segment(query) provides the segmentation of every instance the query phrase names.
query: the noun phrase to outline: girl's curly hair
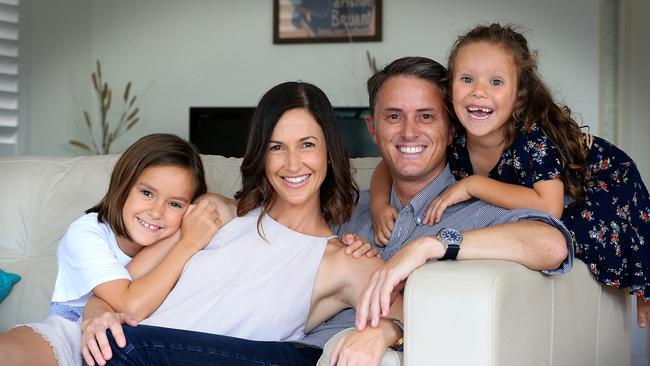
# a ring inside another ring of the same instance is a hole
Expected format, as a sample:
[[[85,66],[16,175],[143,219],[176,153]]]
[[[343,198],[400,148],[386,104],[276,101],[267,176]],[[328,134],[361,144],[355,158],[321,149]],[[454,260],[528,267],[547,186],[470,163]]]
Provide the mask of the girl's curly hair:
[[[502,25],[498,23],[487,25],[478,25],[459,37],[453,45],[448,58],[448,68],[451,74],[451,80],[454,80],[454,64],[458,51],[464,46],[472,43],[483,42],[498,45],[509,51],[518,68],[517,77],[517,97],[513,110],[512,116],[507,125],[505,135],[505,146],[510,146],[513,142],[517,132],[523,127],[528,127],[535,122],[539,125],[544,133],[554,143],[564,170],[562,177],[566,192],[577,202],[584,200],[584,188],[588,179],[587,156],[588,148],[585,136],[582,132],[582,128],[571,116],[571,110],[566,106],[559,105],[554,101],[550,91],[541,78],[538,72],[537,52],[529,50],[528,43],[523,34],[515,29],[514,25]]]

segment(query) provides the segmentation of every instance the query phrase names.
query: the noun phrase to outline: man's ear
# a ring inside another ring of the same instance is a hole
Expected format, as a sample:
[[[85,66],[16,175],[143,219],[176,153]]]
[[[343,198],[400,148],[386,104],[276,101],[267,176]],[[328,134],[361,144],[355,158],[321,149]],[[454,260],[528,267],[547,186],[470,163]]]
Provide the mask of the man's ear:
[[[452,142],[455,135],[456,129],[456,124],[450,121],[449,120],[448,136],[447,145],[450,145]]]
[[[375,127],[373,116],[369,114],[364,117],[364,120],[366,124],[366,126],[375,144],[377,144],[377,141]]]

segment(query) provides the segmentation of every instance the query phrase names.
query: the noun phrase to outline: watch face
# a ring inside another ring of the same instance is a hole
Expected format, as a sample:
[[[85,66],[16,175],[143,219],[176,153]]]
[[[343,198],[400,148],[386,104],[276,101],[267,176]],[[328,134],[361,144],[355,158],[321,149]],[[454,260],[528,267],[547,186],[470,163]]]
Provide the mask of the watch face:
[[[450,244],[457,244],[461,242],[462,240],[462,235],[459,231],[454,229],[446,228],[447,229],[443,229],[440,233],[441,238]]]

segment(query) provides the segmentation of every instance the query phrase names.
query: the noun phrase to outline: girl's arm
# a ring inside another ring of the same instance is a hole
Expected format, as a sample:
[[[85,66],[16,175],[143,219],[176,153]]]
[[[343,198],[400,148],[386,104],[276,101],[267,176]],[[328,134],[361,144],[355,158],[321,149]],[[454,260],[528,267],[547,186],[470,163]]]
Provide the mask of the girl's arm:
[[[557,218],[561,217],[563,211],[564,189],[563,182],[559,179],[539,181],[533,184],[533,188],[528,188],[520,185],[504,183],[484,176],[474,175],[462,179],[447,189],[431,203],[426,214],[425,223],[439,222],[445,209],[452,205],[474,197],[494,205],[508,209],[523,208],[535,209],[552,215]]]
[[[129,273],[134,280],[139,278],[148,273],[160,263],[169,253],[173,247],[179,240],[181,236],[181,229],[173,235],[159,242],[154,245],[143,248],[133,259],[127,266]],[[216,211],[223,226],[236,216],[236,201],[230,198],[214,193],[208,192],[198,197],[195,201],[196,204],[203,200],[208,200],[216,205]]]
[[[175,234],[153,245],[144,248],[128,263],[126,267],[133,281],[134,280],[138,279],[150,272],[154,268],[167,256],[180,239],[181,235],[181,231],[179,229]]]
[[[132,281],[122,279],[105,282],[93,288],[93,294],[105,301],[117,312],[130,313],[138,322],[152,313],[162,302],[174,286],[186,262],[209,242],[222,225],[214,204],[208,200],[202,200],[182,219],[181,236],[178,242],[151,271]],[[146,273],[145,269],[133,269],[136,274]],[[156,262],[143,261],[144,265],[151,266]]]
[[[374,232],[375,236],[374,240],[376,244],[380,244],[387,245],[390,239],[395,221],[397,217],[397,210],[390,205],[390,195],[392,180],[386,164],[382,159],[378,164],[373,173],[371,181],[370,196],[370,208]]]

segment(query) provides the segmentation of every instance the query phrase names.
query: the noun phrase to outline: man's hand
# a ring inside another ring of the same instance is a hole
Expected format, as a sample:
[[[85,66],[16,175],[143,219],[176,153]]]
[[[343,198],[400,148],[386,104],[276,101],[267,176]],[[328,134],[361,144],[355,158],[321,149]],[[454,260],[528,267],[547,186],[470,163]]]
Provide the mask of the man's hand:
[[[434,199],[425,212],[423,223],[432,225],[440,222],[440,221],[445,210],[450,206],[467,200],[471,198],[471,196],[468,192],[470,182],[472,177],[470,176],[462,179],[446,189],[435,199]]]
[[[390,330],[393,326],[390,320],[383,319],[384,327],[373,328],[369,328],[363,331],[355,329],[350,330],[340,339],[330,357],[329,365],[343,366],[362,365],[379,365],[387,348],[394,344],[396,339],[400,337],[394,330]]]
[[[412,241],[401,249],[374,273],[365,289],[361,294],[356,310],[356,325],[359,330],[364,330],[370,317],[372,327],[377,327],[381,316],[388,316],[393,297],[401,288],[397,286],[402,284],[412,272],[424,264],[431,258],[441,258],[444,254],[444,247],[437,239],[430,237],[421,237]]]
[[[349,233],[344,235],[340,242],[348,246],[345,249],[345,254],[350,255],[354,258],[357,259],[364,255],[368,257],[373,257],[379,255],[378,251],[373,248],[363,236],[356,235]]]
[[[84,359],[89,366],[95,366],[95,360],[98,365],[105,365],[107,361],[112,358],[112,352],[105,332],[110,329],[116,342],[119,347],[125,347],[126,341],[122,328],[122,324],[127,324],[134,327],[138,325],[137,321],[129,315],[124,313],[106,312],[99,317],[83,321],[82,326],[81,351]]]

